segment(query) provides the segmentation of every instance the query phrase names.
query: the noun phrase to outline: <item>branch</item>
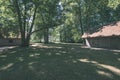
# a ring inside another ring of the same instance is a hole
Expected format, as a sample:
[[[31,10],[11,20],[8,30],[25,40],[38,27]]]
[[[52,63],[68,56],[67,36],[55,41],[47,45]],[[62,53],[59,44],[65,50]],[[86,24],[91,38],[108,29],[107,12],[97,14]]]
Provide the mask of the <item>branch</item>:
[[[19,6],[19,5],[17,0],[14,0],[14,4],[16,4],[14,6],[17,12],[19,25],[20,29],[20,31],[22,35],[23,36],[22,32],[23,34],[23,30],[22,25],[23,27],[22,22],[21,16],[22,16]]]
[[[27,37],[30,37],[33,27],[35,18],[36,16],[37,6],[35,6],[35,10],[33,16],[32,24],[31,24],[29,33],[28,33]]]
[[[58,26],[56,25],[62,25],[60,24],[55,24],[49,27],[42,27],[39,29],[32,31],[30,35],[36,32],[49,28],[54,28]]]
[[[26,3],[24,3],[25,7],[23,19],[24,19],[23,26],[23,33],[25,36],[26,37],[25,33],[26,35],[26,16],[27,14]]]

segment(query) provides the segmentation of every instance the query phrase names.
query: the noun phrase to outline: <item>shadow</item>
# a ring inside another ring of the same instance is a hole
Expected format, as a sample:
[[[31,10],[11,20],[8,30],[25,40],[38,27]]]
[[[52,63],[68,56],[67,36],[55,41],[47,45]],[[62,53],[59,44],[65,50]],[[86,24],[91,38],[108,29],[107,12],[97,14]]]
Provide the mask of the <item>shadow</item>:
[[[120,74],[119,76],[120,70],[120,52],[116,52],[107,50],[94,50],[86,48],[82,48],[81,45],[82,44],[62,44],[58,43],[60,44],[38,44],[25,48],[17,47],[1,53],[0,56],[0,80],[98,80],[96,79],[103,80],[119,80]]]

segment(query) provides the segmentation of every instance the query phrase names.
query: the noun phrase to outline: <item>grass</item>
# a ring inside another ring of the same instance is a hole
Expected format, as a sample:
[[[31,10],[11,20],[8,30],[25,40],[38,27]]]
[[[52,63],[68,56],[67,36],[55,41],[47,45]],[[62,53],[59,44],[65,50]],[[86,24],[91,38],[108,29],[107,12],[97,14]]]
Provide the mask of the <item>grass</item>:
[[[40,44],[40,45],[28,47],[29,48],[23,48],[17,47],[4,52],[0,53],[0,80],[120,80],[120,52],[118,52],[107,50],[95,50],[86,48],[82,48],[81,45],[77,44],[50,44],[46,45]]]

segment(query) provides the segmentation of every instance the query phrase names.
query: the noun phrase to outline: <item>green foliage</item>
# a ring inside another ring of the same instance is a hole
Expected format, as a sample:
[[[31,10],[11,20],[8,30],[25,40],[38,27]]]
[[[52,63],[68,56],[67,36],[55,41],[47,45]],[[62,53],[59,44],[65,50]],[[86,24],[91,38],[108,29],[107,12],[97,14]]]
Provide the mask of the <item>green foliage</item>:
[[[120,13],[119,15],[120,9],[120,3],[116,8],[114,12],[114,16],[116,21],[119,21],[120,19]]]
[[[32,39],[36,41],[36,40],[41,41],[44,37],[44,41],[47,42],[49,42],[49,38],[50,36],[50,40],[56,41],[69,42],[78,42],[81,40],[81,36],[84,32],[88,31],[92,31],[96,30],[102,26],[115,21],[119,21],[120,19],[120,14],[119,16],[120,8],[120,0],[9,0],[3,1],[5,0],[0,0],[0,37],[6,36],[4,37],[18,36],[20,32],[21,34],[22,41],[23,43],[21,44],[26,44],[26,42],[28,46],[32,33],[33,35]]]
[[[102,26],[103,25],[119,20],[119,0],[98,0],[100,1],[96,0],[60,0],[60,3],[61,1],[63,7],[62,16],[63,16],[62,19],[64,18],[64,23],[60,24],[62,25],[58,27],[60,28],[53,28],[54,33],[53,31],[51,34],[53,36],[58,38],[56,39],[60,39],[60,41],[65,42],[78,42],[82,39],[81,38],[80,36],[84,33],[83,32],[89,31],[93,31],[96,30]],[[51,22],[52,20],[48,18],[51,16],[47,15],[49,16],[46,15],[47,19],[44,21],[46,22],[50,20]],[[44,8],[42,7],[43,8],[42,11],[45,12]],[[46,9],[49,10],[49,9],[50,8]]]
[[[40,41],[42,37],[43,38],[44,35],[44,42],[48,43],[49,41],[49,37],[48,39],[49,35],[49,29],[54,27],[60,24],[61,23],[59,19],[57,18],[58,14],[57,9],[57,4],[60,2],[57,0],[43,0],[41,5],[39,7],[38,12],[36,16],[37,16],[35,22],[35,26],[34,30],[36,30],[40,29],[40,31],[34,34],[34,38],[38,38]],[[38,36],[39,34],[39,38]]]
[[[3,37],[18,37],[19,36],[19,32],[18,25],[15,13],[14,13],[10,4],[9,0],[3,1],[5,0],[0,0],[0,25],[1,23],[0,28],[0,35],[1,33]]]

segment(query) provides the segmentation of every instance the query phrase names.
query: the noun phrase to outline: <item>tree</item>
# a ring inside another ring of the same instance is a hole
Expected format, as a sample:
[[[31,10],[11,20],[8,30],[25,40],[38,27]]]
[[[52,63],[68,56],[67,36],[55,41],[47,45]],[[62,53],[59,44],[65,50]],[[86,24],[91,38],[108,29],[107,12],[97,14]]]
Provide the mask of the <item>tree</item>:
[[[29,46],[31,34],[35,33],[37,38],[43,38],[44,35],[44,41],[45,43],[49,43],[49,39],[50,33],[54,35],[56,34],[51,32],[50,31],[58,30],[59,32],[56,33],[59,34],[60,38],[61,41],[66,42],[76,42],[80,40],[80,35],[87,31],[92,31],[96,30],[102,26],[109,23],[120,20],[119,11],[120,0],[75,0],[9,0],[3,1],[5,0],[0,0],[0,27],[1,25],[0,32],[0,37],[10,37],[11,34],[16,36],[20,31],[21,35],[21,46],[25,46],[23,47]],[[56,35],[57,37],[59,36],[57,35]]]
[[[64,10],[63,11],[65,19],[64,23],[60,29],[60,41],[65,42],[79,42],[79,41],[81,37],[80,36],[82,31],[81,30],[81,24],[83,23],[80,23],[80,20],[81,16],[80,18],[78,12],[79,8],[78,10],[78,4],[76,4],[76,1],[72,0],[66,1],[68,0],[63,0],[62,5],[63,3],[63,8]]]
[[[12,0],[12,2],[16,11],[18,17],[18,21],[21,35],[21,46],[25,47],[28,46],[29,46],[30,40],[30,38],[34,24],[34,21],[36,16],[37,10],[39,6],[38,6],[40,2],[39,0]]]
[[[40,29],[41,30],[42,27],[42,30],[37,33],[35,33],[36,35],[40,33],[41,35],[41,32],[42,32],[42,35],[41,36],[45,37],[44,38],[44,43],[49,43],[49,38],[50,34],[49,36],[50,30],[48,29],[51,29],[57,26],[62,24],[62,21],[60,12],[57,10],[59,10],[58,6],[59,2],[59,0],[45,0],[43,1],[44,3],[40,5],[42,6],[39,7],[37,15],[36,14],[37,17],[35,21],[36,22],[35,27],[36,29],[35,30],[39,29],[38,30]]]
[[[119,21],[120,19],[120,13],[119,15],[120,9],[120,4],[119,4],[114,11],[114,17],[116,21]]]
[[[12,10],[13,9],[10,4],[9,0],[3,1],[5,0],[0,0],[0,34],[2,38],[7,38],[14,37],[14,38],[19,36],[19,31],[16,17],[17,17]]]
[[[61,22],[61,19],[57,17],[60,17],[58,10],[58,6],[57,5],[59,4],[59,0],[46,0],[41,10],[42,18],[42,22],[43,20],[44,26],[48,27],[45,29],[44,30],[44,43],[49,43],[49,29],[59,25],[60,24],[61,24],[60,20]]]

